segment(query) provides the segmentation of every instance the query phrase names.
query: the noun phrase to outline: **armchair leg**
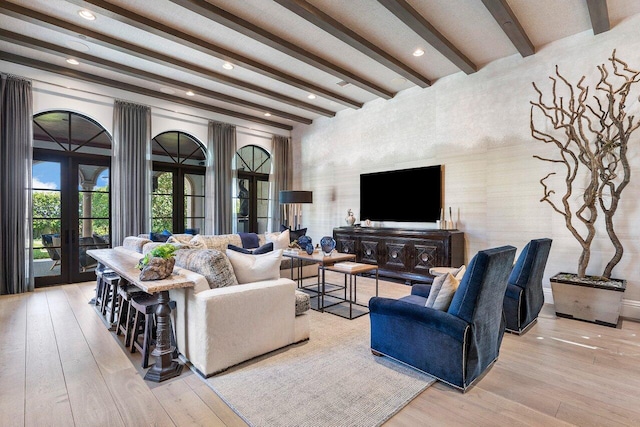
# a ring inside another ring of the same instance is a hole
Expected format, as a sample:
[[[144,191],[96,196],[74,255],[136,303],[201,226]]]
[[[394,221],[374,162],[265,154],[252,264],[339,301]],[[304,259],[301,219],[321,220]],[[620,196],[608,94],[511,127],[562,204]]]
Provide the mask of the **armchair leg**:
[[[373,349],[371,349],[371,353],[375,356],[379,357],[383,357],[383,354]]]

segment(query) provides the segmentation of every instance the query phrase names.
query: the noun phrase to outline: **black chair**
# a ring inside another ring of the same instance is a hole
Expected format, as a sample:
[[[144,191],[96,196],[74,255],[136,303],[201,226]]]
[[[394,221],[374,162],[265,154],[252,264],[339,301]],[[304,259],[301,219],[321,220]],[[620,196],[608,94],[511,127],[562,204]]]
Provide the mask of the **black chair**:
[[[59,234],[43,234],[41,237],[43,245],[47,252],[49,256],[54,262],[50,269],[53,270],[56,266],[60,265],[60,260],[61,260],[59,247],[53,247],[56,246],[60,246],[60,240]],[[54,239],[58,241],[54,245]]]
[[[492,366],[497,359],[504,332],[504,322],[502,307],[508,278],[515,257],[516,249],[510,245],[478,252],[470,262],[447,311],[442,311],[424,306],[427,299],[424,295],[412,295],[396,300],[387,298],[375,297],[370,300],[371,350],[374,355],[388,356],[433,376],[446,383],[465,391]]]
[[[544,303],[544,297],[542,285],[542,280],[551,247],[552,240],[548,238],[534,239],[525,246],[512,270],[508,283],[503,306],[506,322],[506,331],[517,334],[523,334],[535,323]]]
[[[87,250],[92,249],[98,249],[92,236],[86,237],[80,237],[79,242],[79,260],[81,271],[85,271],[89,268],[97,265],[97,261],[86,253]]]

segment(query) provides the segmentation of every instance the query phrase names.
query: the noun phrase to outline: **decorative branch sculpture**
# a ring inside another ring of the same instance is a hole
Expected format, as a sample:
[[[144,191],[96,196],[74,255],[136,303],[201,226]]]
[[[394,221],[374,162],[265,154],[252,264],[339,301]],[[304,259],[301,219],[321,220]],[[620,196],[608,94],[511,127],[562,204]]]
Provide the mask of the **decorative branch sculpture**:
[[[629,184],[631,171],[628,160],[627,153],[630,136],[640,125],[633,115],[626,115],[626,104],[633,86],[640,81],[640,72],[630,69],[626,63],[616,58],[614,50],[610,59],[613,75],[605,65],[597,66],[601,77],[595,88],[595,94],[589,99],[589,86],[584,84],[584,75],[575,86],[561,75],[556,65],[555,76],[549,76],[552,83],[552,99],[546,102],[542,92],[534,82],[534,88],[538,95],[536,101],[531,101],[530,122],[531,135],[534,139],[555,145],[559,152],[559,158],[534,157],[546,162],[563,165],[565,169],[565,191],[559,202],[552,197],[555,193],[545,181],[556,173],[550,173],[540,180],[543,190],[542,202],[546,202],[565,219],[565,225],[583,248],[578,264],[578,277],[585,277],[591,254],[591,245],[596,234],[596,221],[600,210],[604,216],[606,231],[616,251],[603,272],[604,277],[609,278],[613,269],[623,257],[623,247],[614,229],[613,217],[617,211],[622,191]],[[585,187],[579,202],[572,200],[573,191],[583,181]],[[594,106],[587,104],[588,100],[593,100]]]

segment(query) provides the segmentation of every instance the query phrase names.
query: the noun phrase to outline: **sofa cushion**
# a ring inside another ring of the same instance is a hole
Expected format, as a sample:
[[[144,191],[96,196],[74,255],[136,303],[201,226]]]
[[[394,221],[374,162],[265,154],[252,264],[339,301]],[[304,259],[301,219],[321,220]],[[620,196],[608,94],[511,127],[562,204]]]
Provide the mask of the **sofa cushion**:
[[[434,277],[430,292],[425,304],[425,307],[433,308],[438,310],[445,311],[448,309],[451,302],[460,282],[459,280],[450,273],[447,273]]]
[[[273,251],[274,247],[273,243],[271,242],[263,245],[254,249],[247,249],[243,247],[238,247],[234,245],[228,244],[227,249],[246,254],[252,254],[257,255],[267,253]]]
[[[280,232],[269,233],[265,233],[265,238],[267,242],[273,242],[274,246],[274,250],[283,249],[288,249],[290,242],[290,233],[288,229],[287,230]]]
[[[167,243],[179,243],[185,245],[189,245],[190,242],[194,237],[195,236],[190,234],[187,233],[183,234],[174,234],[170,236],[167,240]]]
[[[225,254],[217,250],[203,249],[183,249],[175,252],[176,266],[184,268],[200,274],[206,278],[210,288],[219,288],[229,286],[237,285],[238,281],[231,263]]]
[[[224,253],[226,250],[229,243],[239,247],[242,247],[242,242],[240,236],[237,234],[213,235],[204,235],[200,234],[193,237],[189,243],[191,247],[202,249],[214,249]]]
[[[132,250],[142,254],[144,245],[148,243],[151,243],[151,239],[132,236],[127,236],[123,241],[122,245],[125,249]]]
[[[242,284],[267,280],[278,279],[280,276],[280,264],[282,256],[282,249],[258,255],[246,254],[227,249],[226,254],[230,261],[237,278],[239,284]]]
[[[296,316],[300,315],[304,313],[310,309],[310,297],[307,293],[297,290],[295,292],[296,301],[295,306],[295,314]]]

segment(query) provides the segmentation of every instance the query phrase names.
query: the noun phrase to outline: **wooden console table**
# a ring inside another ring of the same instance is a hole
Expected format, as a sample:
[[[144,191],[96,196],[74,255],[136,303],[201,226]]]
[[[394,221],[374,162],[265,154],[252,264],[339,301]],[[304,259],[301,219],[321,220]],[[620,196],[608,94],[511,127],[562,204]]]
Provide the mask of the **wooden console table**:
[[[155,363],[147,372],[144,378],[149,381],[160,382],[180,375],[183,365],[172,358],[176,347],[171,345],[170,335],[171,331],[170,318],[171,309],[169,305],[169,290],[180,288],[194,287],[195,283],[184,276],[175,273],[167,279],[150,281],[143,281],[139,280],[140,271],[135,267],[142,255],[136,256],[113,249],[92,249],[86,252],[101,264],[113,270],[123,279],[149,294],[159,294],[158,307],[156,311],[157,327],[157,342],[152,354],[155,359]]]
[[[429,272],[429,268],[442,266],[451,267],[460,267],[464,262],[464,233],[458,230],[412,229],[368,227],[352,227],[334,227],[333,236],[337,243],[336,250],[341,253],[356,254],[356,262],[377,265],[380,276],[406,280],[407,285],[414,282],[431,283],[433,278]]]

